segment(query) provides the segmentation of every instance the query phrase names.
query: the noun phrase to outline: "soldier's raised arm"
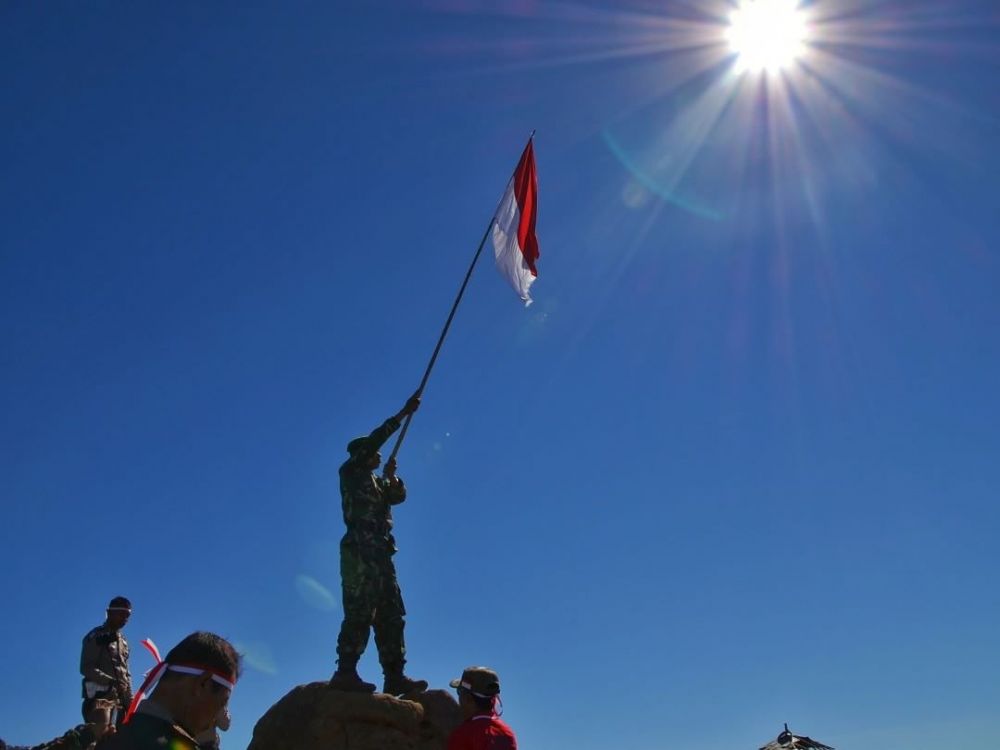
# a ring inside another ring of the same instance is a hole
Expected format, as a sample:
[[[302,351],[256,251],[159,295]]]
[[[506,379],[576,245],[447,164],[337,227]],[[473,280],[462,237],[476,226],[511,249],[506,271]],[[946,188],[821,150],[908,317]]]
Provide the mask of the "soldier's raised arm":
[[[395,415],[398,420],[402,421],[402,419],[418,410],[421,402],[419,391],[411,395],[400,411]]]
[[[367,436],[353,439],[348,443],[347,449],[350,456],[347,463],[357,463],[364,464],[369,456],[376,452],[400,426],[404,418],[418,409],[420,404],[420,396],[415,393],[407,401],[399,412],[386,420]]]

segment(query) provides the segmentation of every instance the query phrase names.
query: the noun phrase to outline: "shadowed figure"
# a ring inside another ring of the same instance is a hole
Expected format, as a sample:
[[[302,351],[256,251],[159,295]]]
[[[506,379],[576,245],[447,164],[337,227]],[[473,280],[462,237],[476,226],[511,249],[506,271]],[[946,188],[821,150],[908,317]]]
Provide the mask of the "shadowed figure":
[[[376,685],[363,681],[357,672],[357,664],[366,648],[372,629],[385,679],[382,692],[393,695],[423,692],[429,686],[426,681],[405,676],[404,606],[393,560],[396,549],[393,533],[392,507],[406,501],[406,487],[396,473],[396,460],[390,455],[382,478],[373,473],[381,463],[380,447],[420,405],[420,394],[414,394],[397,414],[390,417],[368,435],[351,440],[346,447],[350,458],[339,469],[343,514],[346,532],[340,543],[340,560],[344,615],[337,644],[338,668],[328,684],[334,689],[352,692],[374,692]]]
[[[831,747],[806,736],[793,735],[785,722],[783,731],[779,734],[775,740],[761,747],[760,750],[835,750]]]

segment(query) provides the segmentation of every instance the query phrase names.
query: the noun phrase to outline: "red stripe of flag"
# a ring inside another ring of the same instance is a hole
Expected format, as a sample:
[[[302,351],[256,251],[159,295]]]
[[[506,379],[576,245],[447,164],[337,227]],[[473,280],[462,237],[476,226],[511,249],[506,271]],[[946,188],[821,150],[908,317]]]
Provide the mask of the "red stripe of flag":
[[[537,276],[536,260],[541,256],[535,232],[537,209],[537,177],[533,146],[533,141],[529,140],[516,168],[514,180],[515,195],[520,211],[520,220],[518,228],[518,243],[527,265],[533,276]]]

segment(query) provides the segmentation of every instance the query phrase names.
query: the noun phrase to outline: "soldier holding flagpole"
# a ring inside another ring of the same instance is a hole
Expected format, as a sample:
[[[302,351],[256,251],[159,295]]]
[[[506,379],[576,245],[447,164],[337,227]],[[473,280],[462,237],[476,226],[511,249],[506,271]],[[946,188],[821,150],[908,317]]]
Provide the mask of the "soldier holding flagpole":
[[[538,274],[536,264],[540,254],[535,231],[537,212],[537,179],[532,132],[495,212],[491,218],[466,273],[417,390],[400,411],[364,437],[355,438],[347,446],[349,457],[339,470],[344,520],[347,529],[340,546],[344,617],[338,639],[338,667],[329,684],[333,689],[357,692],[374,692],[375,684],[363,681],[356,668],[373,628],[385,679],[383,692],[398,695],[426,690],[427,682],[405,677],[404,608],[392,558],[396,550],[392,532],[391,506],[404,502],[407,490],[396,472],[396,458],[474,269],[488,238],[492,239],[497,268],[526,305],[532,304],[529,291]],[[400,431],[381,478],[373,474],[383,460],[379,448],[399,429]]]
[[[402,503],[406,497],[405,484],[395,473],[396,463],[394,457],[387,462],[383,478],[374,474],[382,459],[379,449],[400,426],[403,419],[413,414],[420,405],[419,395],[414,394],[397,414],[387,419],[368,435],[351,440],[347,446],[349,457],[339,469],[343,514],[346,530],[340,544],[340,555],[344,617],[338,639],[338,667],[330,682],[333,689],[357,692],[374,692],[376,685],[363,681],[357,672],[357,664],[367,645],[370,631],[374,629],[377,648],[384,675],[383,693],[398,695],[426,690],[428,682],[405,677],[404,606],[392,558],[396,551],[395,540],[392,534],[392,506]]]

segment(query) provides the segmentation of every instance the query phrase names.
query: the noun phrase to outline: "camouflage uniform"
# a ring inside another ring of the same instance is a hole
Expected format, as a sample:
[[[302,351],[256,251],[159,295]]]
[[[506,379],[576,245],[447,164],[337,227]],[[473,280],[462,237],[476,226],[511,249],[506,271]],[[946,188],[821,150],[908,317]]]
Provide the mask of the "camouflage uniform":
[[[98,746],[98,750],[199,750],[199,744],[184,728],[168,719],[144,711],[140,709],[132,717],[129,722],[113,734],[103,739]]]
[[[353,440],[348,448],[351,456],[339,469],[343,515],[347,530],[340,545],[344,618],[338,640],[338,653],[341,663],[355,664],[366,648],[370,630],[373,626],[380,662],[385,669],[401,669],[404,662],[404,607],[392,557],[396,550],[392,529],[391,506],[404,502],[406,494],[402,480],[377,477],[368,467],[369,459],[401,425],[397,417],[390,417],[367,437]]]
[[[96,741],[96,734],[92,725],[81,725],[67,732],[63,736],[46,743],[32,747],[24,746],[9,746],[0,739],[0,750],[86,750]]]
[[[128,666],[129,654],[128,643],[121,631],[112,630],[104,624],[93,629],[84,637],[81,652],[80,671],[83,676],[83,719],[89,720],[89,714],[96,700],[103,699],[113,701],[118,711],[119,722],[123,717],[132,699],[131,677]]]

